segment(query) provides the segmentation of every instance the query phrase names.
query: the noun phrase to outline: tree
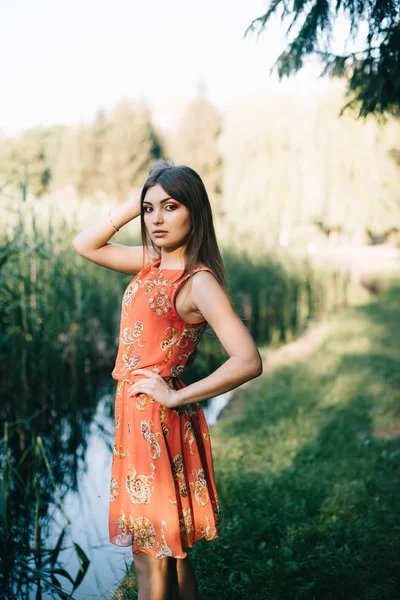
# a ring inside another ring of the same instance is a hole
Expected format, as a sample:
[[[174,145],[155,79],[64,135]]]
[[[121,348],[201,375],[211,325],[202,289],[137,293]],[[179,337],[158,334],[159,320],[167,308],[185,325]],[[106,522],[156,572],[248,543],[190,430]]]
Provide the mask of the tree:
[[[88,127],[81,123],[81,124],[69,127],[65,130],[55,164],[51,187],[52,191],[56,191],[67,185],[72,185],[79,195],[86,193],[86,184],[84,175],[88,168],[88,151],[87,153],[89,133]]]
[[[64,127],[59,126],[55,127],[37,127],[26,130],[14,137],[4,138],[0,144],[0,188],[5,189],[9,188],[20,195],[24,201],[29,192],[38,197],[48,192],[52,178],[54,160],[64,131]]]
[[[170,146],[170,152],[177,161],[189,165],[201,175],[216,213],[218,213],[222,191],[222,159],[219,147],[219,139],[222,132],[222,117],[219,111],[200,93],[199,95],[189,102],[182,114],[175,135],[171,137]]]
[[[270,0],[269,7],[266,13],[253,20],[245,32],[245,36],[257,29],[259,35],[273,17],[281,15],[281,20],[289,23],[286,33],[289,43],[287,49],[280,54],[274,66],[280,79],[298,72],[303,66],[305,58],[309,55],[318,55],[324,67],[321,74],[347,79],[347,96],[351,99],[342,107],[341,114],[348,108],[358,108],[360,117],[372,114],[379,116],[387,114],[400,118],[400,0],[348,0],[344,3],[340,0],[331,1],[327,0],[298,0],[288,3],[284,0]],[[364,49],[338,54],[332,52],[331,47],[333,27],[342,14],[348,19],[350,24],[349,37],[354,41],[362,26],[366,26],[367,31]]]
[[[315,224],[321,232],[342,231],[342,238],[357,242],[368,228],[374,236],[387,235],[395,226],[400,230],[399,168],[395,161],[393,149],[400,147],[400,121],[389,116],[383,126],[371,115],[362,120],[356,120],[349,113],[338,119],[337,114],[343,100],[344,81],[330,81],[325,93],[312,98],[281,90],[256,97],[232,108],[226,116],[221,144],[224,164],[224,194],[222,208],[226,212],[225,229],[218,232],[227,241],[241,239],[254,244],[258,241],[277,244],[286,239],[293,245],[316,237]]]
[[[160,158],[163,149],[151,121],[151,111],[145,103],[124,98],[120,101],[113,111],[110,124],[107,130],[106,145],[104,153],[104,175],[105,191],[122,201],[127,198],[132,189],[140,187],[149,172],[149,167],[154,159]]]
[[[104,110],[98,110],[94,123],[88,128],[86,150],[87,155],[86,162],[86,169],[83,170],[82,179],[85,184],[83,191],[87,193],[95,193],[104,189],[105,169],[105,157],[107,137],[110,124]]]
[[[120,200],[126,199],[132,189],[139,187],[148,174],[150,163],[162,155],[162,143],[157,130],[152,124],[150,111],[146,104],[123,98],[108,117],[102,109],[98,112],[92,124],[71,127],[66,130],[58,157],[53,180],[53,191],[68,184],[72,185],[80,197],[94,195],[98,192],[102,192]]]

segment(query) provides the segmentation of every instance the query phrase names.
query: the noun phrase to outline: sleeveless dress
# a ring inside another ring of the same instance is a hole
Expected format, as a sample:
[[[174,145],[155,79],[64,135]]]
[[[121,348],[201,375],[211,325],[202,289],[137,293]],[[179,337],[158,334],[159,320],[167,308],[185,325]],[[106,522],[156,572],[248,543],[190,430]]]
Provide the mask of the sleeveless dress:
[[[175,298],[179,289],[190,276],[201,270],[213,271],[204,265],[196,267],[178,282],[184,270],[159,269],[160,257],[145,265],[129,284],[123,294],[118,351],[112,377],[118,381],[115,399],[115,430],[110,483],[109,520],[109,537],[111,543],[121,546],[132,546],[133,553],[145,552],[158,559],[165,557],[184,558],[188,555],[183,548],[190,548],[200,539],[212,540],[219,537],[217,527],[220,521],[219,506],[215,482],[210,435],[202,409],[197,402],[171,409],[164,407],[149,395],[142,393],[130,397],[126,392],[135,381],[146,376],[142,374],[131,375],[131,371],[137,368],[151,369],[163,377],[175,390],[186,386],[179,377],[193,362],[198,343],[207,325],[206,319],[190,324],[179,316],[175,308]]]

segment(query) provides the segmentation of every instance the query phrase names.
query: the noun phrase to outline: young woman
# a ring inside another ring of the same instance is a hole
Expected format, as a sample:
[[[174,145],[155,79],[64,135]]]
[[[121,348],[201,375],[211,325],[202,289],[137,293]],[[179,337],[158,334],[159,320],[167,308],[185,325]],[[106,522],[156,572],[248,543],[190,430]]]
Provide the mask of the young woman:
[[[197,599],[197,588],[195,574],[185,550],[201,538],[212,540],[218,537],[219,505],[215,483],[209,431],[199,402],[231,390],[262,374],[262,362],[253,338],[233,308],[226,291],[224,268],[216,240],[210,203],[201,177],[191,168],[166,159],[156,161],[136,200],[129,200],[83,231],[73,241],[74,248],[85,258],[113,270],[135,275],[123,294],[118,353],[112,375],[118,381],[115,402],[115,437],[110,485],[109,535],[111,543],[132,547],[140,600]],[[185,385],[179,376],[193,361],[197,345],[208,323],[212,327],[229,356],[228,360],[210,375],[190,385]],[[140,214],[143,246],[125,246],[108,242],[114,233]]]

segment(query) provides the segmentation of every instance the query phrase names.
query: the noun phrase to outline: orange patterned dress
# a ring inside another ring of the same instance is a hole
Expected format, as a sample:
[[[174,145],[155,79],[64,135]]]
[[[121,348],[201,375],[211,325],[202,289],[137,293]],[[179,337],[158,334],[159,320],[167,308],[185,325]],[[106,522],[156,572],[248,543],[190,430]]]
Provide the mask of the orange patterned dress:
[[[131,375],[131,371],[137,368],[151,369],[162,376],[175,390],[186,386],[179,376],[192,364],[198,343],[207,325],[205,320],[189,324],[178,315],[175,308],[175,298],[179,289],[192,274],[200,270],[213,271],[205,266],[198,266],[178,281],[184,270],[159,269],[160,259],[153,259],[130,282],[123,295],[118,354],[111,376],[118,381],[115,400],[115,432],[110,483],[109,526],[110,542],[120,546],[132,546],[133,553],[145,552],[158,559],[165,557],[186,558],[185,548],[190,548],[200,538],[211,540],[217,538],[220,513],[214,476],[210,435],[203,412],[198,403],[170,409],[162,406],[150,396],[143,393],[128,397],[127,391],[135,381],[146,376],[142,374]]]

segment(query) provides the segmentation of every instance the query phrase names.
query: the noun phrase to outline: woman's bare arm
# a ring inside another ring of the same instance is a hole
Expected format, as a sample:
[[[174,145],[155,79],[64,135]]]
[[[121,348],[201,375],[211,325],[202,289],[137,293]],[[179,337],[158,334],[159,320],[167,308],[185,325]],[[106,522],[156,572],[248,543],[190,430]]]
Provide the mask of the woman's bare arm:
[[[231,390],[252,379],[261,375],[263,370],[262,360],[257,347],[250,333],[235,311],[227,294],[212,274],[206,271],[201,271],[193,275],[192,279],[191,298],[193,303],[211,326],[230,358],[209,376],[182,389],[177,390],[174,394],[177,405],[185,405],[207,399]]]
[[[146,248],[144,258],[143,256],[143,246],[126,246],[119,244],[109,242],[115,231],[110,220],[110,216],[107,214],[86,228],[73,239],[72,243],[76,251],[85,258],[95,263],[110,269],[121,272],[131,274],[136,274],[141,270],[146,262],[155,256],[153,249],[150,247]],[[111,211],[111,219],[117,229],[119,229],[132,220],[140,215],[140,193],[135,199],[126,201],[125,203]]]

